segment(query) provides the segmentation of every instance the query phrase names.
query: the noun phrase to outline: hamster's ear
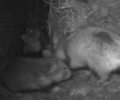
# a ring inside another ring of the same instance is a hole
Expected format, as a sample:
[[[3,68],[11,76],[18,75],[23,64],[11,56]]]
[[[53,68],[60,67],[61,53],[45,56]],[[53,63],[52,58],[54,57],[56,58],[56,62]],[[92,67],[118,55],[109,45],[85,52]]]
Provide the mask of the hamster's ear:
[[[43,50],[42,53],[45,58],[52,56],[52,55],[51,51],[47,50]]]
[[[23,41],[28,41],[28,35],[22,35],[21,37]]]

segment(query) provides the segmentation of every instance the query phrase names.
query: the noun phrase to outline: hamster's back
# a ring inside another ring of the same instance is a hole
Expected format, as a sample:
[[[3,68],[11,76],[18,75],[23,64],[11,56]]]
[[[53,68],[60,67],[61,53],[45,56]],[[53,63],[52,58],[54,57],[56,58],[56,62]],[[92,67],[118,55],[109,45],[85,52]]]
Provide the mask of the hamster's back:
[[[110,32],[112,31],[105,30],[101,28],[97,27],[86,27],[84,28],[79,28],[72,33],[67,37],[63,38],[63,41],[62,39],[58,42],[55,53],[56,57],[64,61],[65,60],[69,60],[70,68],[74,69],[84,67],[87,65],[91,70],[95,71],[98,75],[103,81],[107,79],[110,73],[118,68],[119,68],[120,62],[119,55],[120,57],[120,38],[117,34]]]
[[[11,60],[7,63],[6,64],[3,69],[2,74],[2,82],[5,87],[11,91],[15,92],[28,91],[38,90],[48,86],[52,83],[56,81],[61,81],[63,78],[64,75],[66,78],[66,79],[70,77],[70,72],[66,65],[60,61],[55,60],[57,59],[51,58],[46,58],[42,59],[34,58],[26,58],[22,57],[20,58],[16,58]],[[58,75],[59,77],[59,73],[61,75],[58,79],[58,77],[54,77]],[[65,67],[67,71],[64,70]],[[66,73],[67,76],[65,76]],[[55,64],[55,68],[54,66]],[[62,66],[63,65],[65,66]]]
[[[29,90],[32,86],[34,88],[38,88],[34,85],[34,86],[31,84],[31,86],[31,87],[27,84],[29,83],[33,83],[33,82],[36,83],[38,75],[39,75],[41,70],[39,69],[44,67],[42,67],[41,59],[38,61],[34,60],[36,59],[28,58],[30,59],[26,58],[15,58],[17,59],[13,59],[5,65],[5,69],[4,67],[2,74],[2,78],[3,84],[7,87],[11,89],[9,90],[13,89],[17,89],[12,91],[20,90],[20,89],[22,85],[22,89],[24,87],[26,89],[28,88]],[[39,66],[34,62],[38,62],[37,63],[39,62]]]

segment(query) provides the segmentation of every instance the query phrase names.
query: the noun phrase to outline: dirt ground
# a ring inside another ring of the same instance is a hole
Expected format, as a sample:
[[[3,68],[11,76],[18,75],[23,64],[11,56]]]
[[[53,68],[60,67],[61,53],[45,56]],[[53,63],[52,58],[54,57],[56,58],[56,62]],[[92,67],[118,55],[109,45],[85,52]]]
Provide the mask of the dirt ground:
[[[26,93],[18,96],[12,95],[11,94],[11,93],[7,91],[7,93],[1,86],[0,91],[1,95],[0,96],[0,100],[120,100],[120,76],[118,75],[113,74],[109,81],[107,82],[98,84],[98,78],[89,71],[85,70],[81,70],[83,71],[78,71],[74,72],[71,78],[72,79],[66,80],[68,81],[63,82],[58,85],[53,89],[52,88],[51,92],[40,92]]]

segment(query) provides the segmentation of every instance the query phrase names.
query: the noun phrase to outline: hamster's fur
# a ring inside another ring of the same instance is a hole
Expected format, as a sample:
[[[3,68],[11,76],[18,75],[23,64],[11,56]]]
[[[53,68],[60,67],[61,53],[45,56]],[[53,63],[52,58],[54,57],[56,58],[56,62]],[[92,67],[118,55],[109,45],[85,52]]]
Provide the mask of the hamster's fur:
[[[112,71],[117,70],[117,68],[120,68],[120,38],[117,34],[110,32],[112,31],[107,30],[97,27],[84,27],[80,28],[77,28],[74,32],[70,33],[66,33],[59,41],[56,46],[55,51],[55,56],[60,59],[64,61],[68,61],[69,59],[69,64],[71,69],[75,69],[87,66],[93,71],[97,73],[100,78],[99,82],[103,82],[108,79],[109,76]],[[106,32],[108,34],[102,34],[102,32]]]
[[[44,58],[42,59],[26,57],[18,57],[20,58],[15,58],[6,62],[4,66],[3,66],[1,78],[3,86],[4,86],[9,90],[12,92],[16,92],[15,93],[27,91],[41,90],[53,84],[53,83],[57,83],[62,81],[65,80],[69,79],[71,75],[71,73],[67,66],[61,61],[53,57],[49,58],[51,57]]]

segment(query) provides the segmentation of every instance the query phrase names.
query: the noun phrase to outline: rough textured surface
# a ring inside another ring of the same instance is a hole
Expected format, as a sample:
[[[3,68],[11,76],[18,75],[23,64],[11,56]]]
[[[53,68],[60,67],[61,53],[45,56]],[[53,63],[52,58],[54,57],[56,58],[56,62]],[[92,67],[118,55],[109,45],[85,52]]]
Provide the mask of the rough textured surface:
[[[103,84],[99,84],[99,85],[96,83],[98,79],[92,74],[88,71],[82,70],[84,71],[80,71],[74,72],[73,76],[75,76],[72,79],[65,82],[63,82],[57,86],[61,89],[55,92],[48,93],[44,92],[39,92],[27,93],[23,95],[15,97],[17,96],[13,95],[13,96],[11,95],[5,96],[1,95],[1,99],[4,100],[119,100],[120,96],[119,97],[120,90],[120,86],[119,88],[120,82],[120,80],[118,75],[114,75],[107,83]],[[3,89],[2,92],[3,94]]]
[[[21,35],[22,34],[25,32],[25,18],[26,14],[25,10],[26,0],[23,1],[19,0],[15,1],[17,0],[10,0],[12,1],[6,0],[0,0],[0,67],[3,64],[5,60],[15,56],[21,55],[22,44]]]

